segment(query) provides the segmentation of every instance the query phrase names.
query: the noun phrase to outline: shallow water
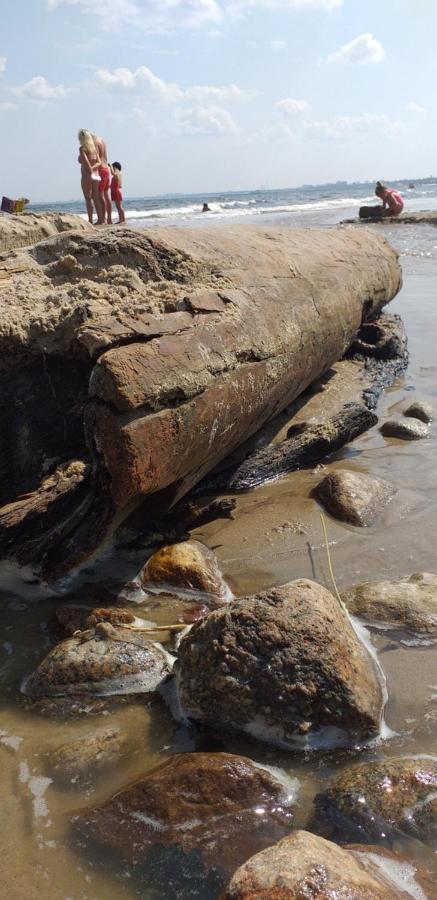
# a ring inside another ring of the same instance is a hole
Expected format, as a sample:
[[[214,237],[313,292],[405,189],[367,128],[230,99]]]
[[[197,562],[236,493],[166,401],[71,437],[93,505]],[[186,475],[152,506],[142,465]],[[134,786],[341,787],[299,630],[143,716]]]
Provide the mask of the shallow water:
[[[59,598],[34,599],[35,589],[30,585],[20,593],[5,590],[0,608],[1,638],[0,751],[3,775],[0,870],[10,899],[44,897],[50,900],[114,900],[118,898],[217,897],[217,885],[188,872],[182,886],[163,881],[157,869],[137,873],[95,848],[79,846],[72,836],[71,819],[78,811],[109,796],[176,751],[205,748],[205,740],[173,721],[162,701],[131,703],[94,715],[86,711],[72,719],[54,719],[26,707],[19,691],[22,677],[32,671],[51,645],[50,623]],[[432,424],[430,439],[410,443],[382,437],[375,426],[326,463],[330,469],[352,468],[388,479],[398,491],[377,525],[368,529],[347,528],[326,516],[334,572],[339,586],[382,577],[399,577],[415,571],[436,571],[437,475],[435,464],[437,423]],[[223,573],[238,596],[298,577],[311,577],[331,587],[318,507],[309,495],[322,471],[318,468],[295,473],[237,499],[236,518],[209,524],[194,534],[216,550]],[[366,747],[315,753],[300,753],[275,749],[237,736],[224,745],[208,742],[207,749],[225,749],[280,768],[301,783],[295,824],[305,826],[311,814],[313,796],[339,768],[358,758],[435,753],[437,709],[437,646],[430,641],[372,625],[371,638],[387,680],[388,698],[386,713],[389,737]],[[382,227],[401,252],[405,287],[390,308],[402,315],[409,337],[410,363],[408,370],[381,399],[378,412],[381,420],[405,397],[429,400],[437,410],[437,359],[435,354],[437,261],[437,229],[421,226]],[[56,785],[47,754],[68,739],[86,738],[97,725],[117,724],[131,735],[131,746],[122,761],[81,789]],[[141,554],[118,553],[85,574],[98,580],[113,576],[131,578],[143,560]],[[174,621],[181,610],[155,597],[137,613],[153,621]],[[401,848],[411,860],[422,860],[437,872],[435,856],[424,844],[405,838]]]

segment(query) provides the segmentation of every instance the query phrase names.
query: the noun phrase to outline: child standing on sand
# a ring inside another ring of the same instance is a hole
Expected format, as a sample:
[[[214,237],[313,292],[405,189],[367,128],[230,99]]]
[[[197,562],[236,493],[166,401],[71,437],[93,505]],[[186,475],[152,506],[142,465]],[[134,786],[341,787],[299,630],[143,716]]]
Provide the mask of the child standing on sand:
[[[122,206],[122,194],[121,189],[122,185],[121,166],[120,162],[114,162],[110,167],[112,176],[111,185],[111,200],[115,203],[119,217],[118,224],[121,224],[125,222],[125,215]]]

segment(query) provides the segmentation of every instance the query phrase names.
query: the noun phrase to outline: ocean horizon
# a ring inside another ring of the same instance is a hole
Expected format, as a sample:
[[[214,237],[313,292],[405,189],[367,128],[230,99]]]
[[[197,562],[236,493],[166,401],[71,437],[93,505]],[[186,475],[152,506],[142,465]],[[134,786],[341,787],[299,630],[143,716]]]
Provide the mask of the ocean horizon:
[[[248,222],[306,225],[332,224],[343,217],[356,214],[358,207],[364,204],[379,203],[373,192],[374,182],[340,182],[270,190],[266,189],[188,194],[178,193],[149,196],[125,197],[123,201],[127,224],[139,227],[152,227],[157,225],[194,227],[201,224]],[[390,185],[404,193],[406,209],[415,210],[429,208],[437,205],[437,179],[431,176],[427,179],[389,181]],[[66,212],[76,214],[86,219],[85,205],[83,200],[30,203],[28,207],[29,212]],[[203,203],[207,203],[210,209],[206,214],[202,212]]]

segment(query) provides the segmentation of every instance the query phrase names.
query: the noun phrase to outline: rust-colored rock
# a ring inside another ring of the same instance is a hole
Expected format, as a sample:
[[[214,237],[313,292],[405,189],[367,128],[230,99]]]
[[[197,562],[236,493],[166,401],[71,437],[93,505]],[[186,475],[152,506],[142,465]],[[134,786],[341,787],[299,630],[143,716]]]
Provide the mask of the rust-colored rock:
[[[328,474],[317,487],[314,491],[314,496],[321,501],[332,516],[342,521],[358,526],[370,526],[376,521],[382,510],[394,495],[395,489],[390,485],[382,480],[363,473],[342,470]]]
[[[100,806],[75,818],[75,828],[82,835],[116,852],[132,865],[147,864],[148,853],[156,846],[167,848],[180,847],[185,855],[196,851],[204,869],[219,868],[229,875],[249,856],[289,833],[292,827],[296,785],[292,780],[285,782],[272,771],[257,765],[247,758],[226,753],[200,753],[176,754],[152,770],[145,777]]]
[[[343,841],[353,839],[362,843],[374,840],[391,842],[400,832],[405,832],[425,841],[433,831],[435,836],[436,821],[437,807],[432,805],[437,789],[437,757],[423,755],[415,757],[397,757],[367,762],[348,767],[335,778],[324,793],[319,794],[315,799],[316,813],[315,821],[317,829],[330,838]],[[430,818],[421,816],[425,805]]]
[[[166,546],[157,551],[148,561],[141,572],[141,582],[146,591],[171,593],[188,597],[199,596],[207,600],[212,608],[220,606],[232,599],[233,595],[223,578],[219,568],[216,556],[210,549],[198,541],[192,540]]]
[[[223,900],[388,900],[407,900],[414,897],[425,897],[415,877],[415,870],[412,865],[409,881],[403,878],[402,864],[393,854],[389,866],[384,867],[384,860],[379,861],[378,848],[371,848],[374,852],[365,856],[363,852],[344,848],[306,831],[296,831],[276,844],[257,854],[237,870],[223,896]]]
[[[364,320],[375,317],[400,288],[400,269],[395,252],[380,235],[351,229],[291,230],[238,227],[147,232],[128,228],[101,232],[69,232],[50,238],[19,254],[18,262],[30,271],[14,275],[2,290],[2,316],[0,320],[0,368],[6,383],[0,410],[5,426],[0,447],[0,499],[13,503],[22,492],[32,493],[36,512],[49,458],[54,467],[73,457],[89,467],[88,497],[62,506],[56,531],[34,548],[28,518],[37,531],[44,534],[43,515],[26,509],[26,521],[12,522],[7,515],[0,529],[0,555],[35,565],[44,576],[53,578],[87,558],[122,519],[148,498],[147,519],[164,513],[211,469],[298,396],[348,350]]]
[[[206,723],[213,731],[221,734],[225,729],[247,732],[262,740],[285,746],[314,747],[341,743],[378,734],[383,704],[383,691],[371,658],[354,631],[347,615],[336,599],[323,587],[309,580],[301,579],[256,595],[235,601],[226,608],[214,611],[203,621],[194,625],[188,635],[181,640],[175,672],[179,702],[183,714],[190,719]]]

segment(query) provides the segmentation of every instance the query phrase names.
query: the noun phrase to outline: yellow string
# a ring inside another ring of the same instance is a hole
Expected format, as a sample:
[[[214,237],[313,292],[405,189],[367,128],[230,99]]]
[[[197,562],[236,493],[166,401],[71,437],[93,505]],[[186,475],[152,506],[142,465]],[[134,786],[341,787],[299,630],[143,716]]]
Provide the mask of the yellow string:
[[[329,547],[327,530],[324,517],[322,513],[320,513],[320,517],[323,529],[325,546],[331,580],[334,588],[335,594],[339,602],[343,609],[346,609],[344,602],[343,602],[337,586],[333,570],[330,552]]]

